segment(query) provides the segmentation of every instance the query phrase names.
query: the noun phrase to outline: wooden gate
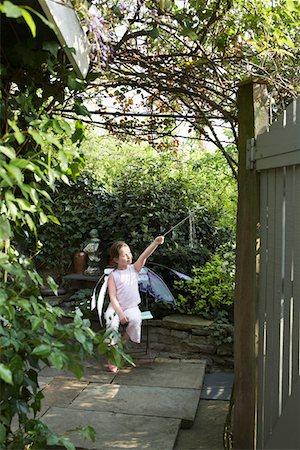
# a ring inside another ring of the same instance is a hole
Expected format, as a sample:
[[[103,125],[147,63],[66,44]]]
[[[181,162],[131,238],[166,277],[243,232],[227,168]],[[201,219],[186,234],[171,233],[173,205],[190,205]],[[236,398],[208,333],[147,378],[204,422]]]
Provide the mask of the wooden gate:
[[[257,449],[300,450],[300,329],[299,325],[300,317],[300,99],[292,103],[278,121],[272,124],[269,131],[258,136],[256,140],[256,169],[259,173],[260,189],[260,217],[259,226],[260,248],[259,252],[260,264],[258,283],[258,361],[257,394],[256,439]]]

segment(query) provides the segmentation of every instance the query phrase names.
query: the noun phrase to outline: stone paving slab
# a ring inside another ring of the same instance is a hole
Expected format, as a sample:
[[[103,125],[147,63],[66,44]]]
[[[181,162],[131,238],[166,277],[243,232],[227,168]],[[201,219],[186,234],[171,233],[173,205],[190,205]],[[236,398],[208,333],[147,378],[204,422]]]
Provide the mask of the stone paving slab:
[[[176,418],[182,419],[182,426],[187,427],[191,426],[194,420],[200,396],[200,390],[195,389],[173,388],[150,386],[116,385],[118,384],[103,385],[94,383],[88,385],[78,396],[72,403],[71,408],[99,411],[105,411],[150,416]]]
[[[55,378],[42,390],[44,397],[42,401],[42,405],[53,406],[51,405],[62,406],[66,406],[72,403],[72,401],[88,386],[88,382],[84,381],[80,381],[71,379]]]
[[[108,372],[105,367],[103,363],[85,365],[84,369],[84,374],[80,381],[85,381],[101,383],[110,383],[115,378],[115,374]],[[54,367],[44,367],[39,373],[39,378],[48,377],[57,378],[61,377],[62,378],[67,378],[77,380],[76,376],[72,372],[64,370],[59,370]]]
[[[193,426],[187,430],[181,429],[178,434],[174,449],[175,450],[224,450],[223,441],[224,426],[228,412],[229,402],[225,401],[204,400],[200,400],[198,409]]]
[[[80,426],[88,425],[93,426],[97,434],[95,442],[88,441],[84,441],[77,432],[71,432],[67,433],[76,447],[91,450],[122,450],[126,449],[135,450],[172,450],[174,446],[180,425],[180,420],[172,418],[152,417],[148,417],[136,415],[118,414],[110,412],[80,410],[67,408],[51,407],[43,417],[43,421],[47,424],[52,431],[61,434]]]
[[[206,362],[191,363],[190,362],[172,361],[163,361],[139,365],[135,368],[131,367],[123,369],[117,374],[113,381],[113,384],[148,386],[153,386],[173,388],[180,388],[201,389],[202,384],[205,373],[205,368]]]

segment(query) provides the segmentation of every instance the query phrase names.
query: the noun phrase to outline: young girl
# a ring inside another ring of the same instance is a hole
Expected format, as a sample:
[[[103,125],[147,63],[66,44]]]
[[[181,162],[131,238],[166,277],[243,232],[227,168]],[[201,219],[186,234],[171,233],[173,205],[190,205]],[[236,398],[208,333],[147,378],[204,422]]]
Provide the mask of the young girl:
[[[145,264],[147,259],[156,249],[160,245],[164,243],[164,236],[157,236],[154,240],[144,251],[138,258],[136,262],[132,265],[132,254],[128,245],[122,241],[118,241],[113,244],[110,250],[110,259],[118,267],[108,276],[108,291],[110,303],[105,313],[106,327],[112,331],[118,331],[119,324],[127,325],[126,330],[123,336],[123,342],[130,340],[136,343],[140,343],[141,337],[141,312],[138,305],[141,301],[138,286],[138,274]],[[110,371],[115,372],[119,369],[110,362],[107,363]],[[116,339],[112,338],[112,345],[116,344]]]

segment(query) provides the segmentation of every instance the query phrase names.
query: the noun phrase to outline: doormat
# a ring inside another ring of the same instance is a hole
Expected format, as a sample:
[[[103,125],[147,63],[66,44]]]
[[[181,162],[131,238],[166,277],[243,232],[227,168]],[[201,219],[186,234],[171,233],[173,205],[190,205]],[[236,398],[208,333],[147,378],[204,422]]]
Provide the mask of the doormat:
[[[230,400],[232,389],[234,377],[234,373],[222,372],[211,373],[205,374],[204,380],[202,386],[200,399],[209,400]]]

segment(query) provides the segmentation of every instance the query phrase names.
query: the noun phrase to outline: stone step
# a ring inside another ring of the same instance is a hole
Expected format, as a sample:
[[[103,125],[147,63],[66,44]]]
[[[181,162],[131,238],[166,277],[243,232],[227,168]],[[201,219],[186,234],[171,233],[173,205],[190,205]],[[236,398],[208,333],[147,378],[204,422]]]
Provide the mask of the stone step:
[[[43,417],[43,422],[53,431],[60,434],[66,433],[77,449],[96,450],[142,449],[149,450],[173,450],[176,439],[180,426],[180,420],[172,418],[153,417],[149,417],[145,420],[145,416],[115,413],[91,410],[60,407],[51,407]],[[97,431],[95,442],[83,440],[78,431],[68,431],[87,425],[91,426]]]
[[[198,406],[200,395],[200,390],[175,388],[140,386],[114,385],[101,385],[94,383],[88,385],[78,396],[72,403],[69,408],[84,410],[110,412],[155,417],[175,418],[180,419],[183,427],[188,427],[192,426]]]

